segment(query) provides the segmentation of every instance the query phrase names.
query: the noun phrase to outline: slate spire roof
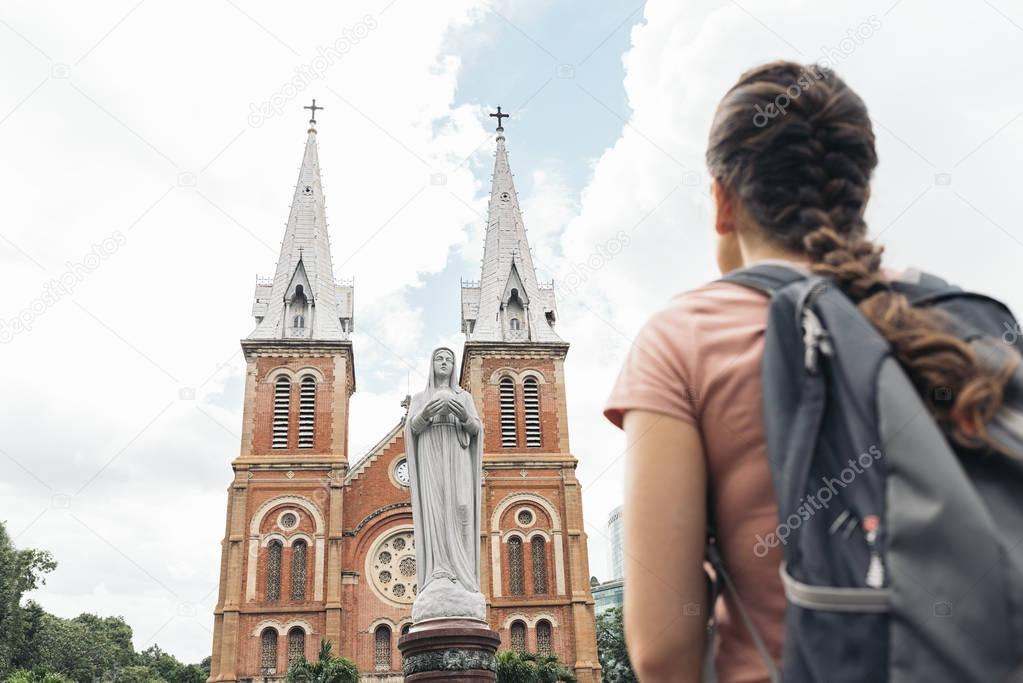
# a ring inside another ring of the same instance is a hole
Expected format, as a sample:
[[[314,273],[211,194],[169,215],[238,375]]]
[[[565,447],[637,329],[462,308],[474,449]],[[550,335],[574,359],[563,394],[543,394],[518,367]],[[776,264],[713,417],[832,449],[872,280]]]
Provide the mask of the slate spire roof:
[[[552,283],[538,283],[508,159],[504,131],[499,119],[496,138],[496,151],[480,282],[462,282],[462,328],[469,341],[542,342],[562,342],[554,328],[556,317],[556,303]]]
[[[275,274],[273,279],[257,279],[252,313],[258,323],[248,339],[282,339],[347,340],[353,324],[353,287],[352,283],[337,283],[334,278],[318,155],[315,121],[311,119],[303,157]]]

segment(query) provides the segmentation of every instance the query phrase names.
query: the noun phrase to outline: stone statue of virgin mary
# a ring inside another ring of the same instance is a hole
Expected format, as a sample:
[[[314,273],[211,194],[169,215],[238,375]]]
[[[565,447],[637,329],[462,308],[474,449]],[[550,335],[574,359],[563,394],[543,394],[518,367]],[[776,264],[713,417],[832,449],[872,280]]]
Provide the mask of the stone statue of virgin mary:
[[[482,450],[482,425],[471,396],[455,382],[455,354],[444,346],[432,352],[427,387],[411,399],[405,430],[406,455],[409,466],[416,556],[417,596],[412,609],[413,622],[449,617],[485,619],[485,600],[479,589]]]

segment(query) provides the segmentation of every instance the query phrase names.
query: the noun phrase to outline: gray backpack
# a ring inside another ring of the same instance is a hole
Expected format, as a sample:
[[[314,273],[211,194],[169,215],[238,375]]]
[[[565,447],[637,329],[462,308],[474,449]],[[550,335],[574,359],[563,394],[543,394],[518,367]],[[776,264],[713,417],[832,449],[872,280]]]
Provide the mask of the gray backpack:
[[[739,611],[774,681],[789,683],[950,683],[1023,681],[1023,459],[963,448],[945,437],[882,336],[831,281],[778,265],[761,265],[728,274],[723,280],[753,288],[771,297],[762,371],[764,425],[771,471],[779,509],[779,526],[764,542],[783,545],[784,564],[779,568],[787,599],[782,669],[779,673],[735,594]],[[932,275],[916,273],[920,277],[891,283],[916,306],[937,308],[947,314],[956,333],[984,357],[999,363],[1023,351],[1023,333],[1009,310],[995,299],[961,290]],[[1018,368],[1006,392],[1003,408],[989,425],[990,433],[1011,452],[1023,454],[1023,368]],[[726,590],[734,590],[710,535],[707,554]],[[933,400],[952,400],[949,390],[938,389]]]

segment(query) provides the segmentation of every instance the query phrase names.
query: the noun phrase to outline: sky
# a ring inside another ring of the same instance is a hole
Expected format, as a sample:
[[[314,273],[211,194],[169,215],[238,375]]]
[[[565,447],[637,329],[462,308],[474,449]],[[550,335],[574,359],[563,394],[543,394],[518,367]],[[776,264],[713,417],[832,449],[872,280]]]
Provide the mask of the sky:
[[[244,366],[238,341],[252,329],[251,300],[256,275],[272,275],[304,144],[308,102],[317,98],[319,150],[337,278],[355,278],[355,358],[358,388],[352,399],[351,457],[359,457],[401,418],[400,399],[423,382],[427,352],[444,342],[460,349],[458,280],[478,278],[493,145],[491,110],[505,110],[508,150],[540,279],[556,281],[560,335],[572,344],[566,365],[572,451],[579,460],[592,575],[607,577],[606,518],[621,501],[625,441],[600,412],[636,331],[673,294],[715,278],[711,207],[703,155],[713,107],[743,70],[770,59],[827,60],[868,103],[881,157],[866,220],[892,268],[922,267],[1023,310],[1018,272],[1023,253],[1019,159],[1023,150],[1023,9],[1007,0],[810,2],[806,0],[609,2],[497,0],[307,2],[297,6],[271,2],[130,0],[86,4],[6,3],[0,9],[0,150],[0,292],[0,514],[18,546],[50,549],[60,566],[31,597],[62,617],[88,612],[122,615],[134,628],[136,648],[159,645],[187,662],[209,654],[230,462],[239,449]],[[297,93],[285,86],[295,77],[307,84]]]

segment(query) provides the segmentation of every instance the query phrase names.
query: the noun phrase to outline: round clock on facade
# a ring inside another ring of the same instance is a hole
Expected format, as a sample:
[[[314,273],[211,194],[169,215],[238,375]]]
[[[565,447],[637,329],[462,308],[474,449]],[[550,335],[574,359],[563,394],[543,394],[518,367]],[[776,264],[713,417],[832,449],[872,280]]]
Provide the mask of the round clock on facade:
[[[394,472],[395,479],[403,486],[410,486],[410,476],[408,463],[406,459],[402,459],[395,467]]]

